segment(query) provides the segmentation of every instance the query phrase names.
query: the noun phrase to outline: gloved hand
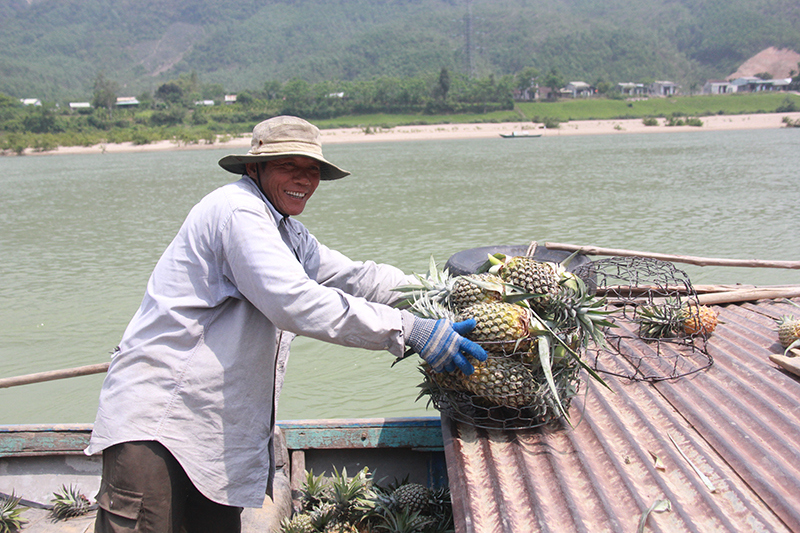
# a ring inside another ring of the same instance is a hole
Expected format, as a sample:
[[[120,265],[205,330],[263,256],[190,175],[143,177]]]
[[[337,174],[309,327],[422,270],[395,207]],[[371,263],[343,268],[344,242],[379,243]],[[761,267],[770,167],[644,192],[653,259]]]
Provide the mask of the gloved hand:
[[[434,320],[415,317],[409,313],[404,312],[404,321],[412,320],[410,328],[406,327],[405,343],[422,357],[436,372],[447,371],[454,371],[457,366],[463,373],[468,375],[474,373],[474,368],[464,355],[468,355],[480,361],[485,361],[487,357],[485,350],[476,343],[467,339],[462,336],[474,329],[476,323],[474,319],[453,323],[445,319]]]

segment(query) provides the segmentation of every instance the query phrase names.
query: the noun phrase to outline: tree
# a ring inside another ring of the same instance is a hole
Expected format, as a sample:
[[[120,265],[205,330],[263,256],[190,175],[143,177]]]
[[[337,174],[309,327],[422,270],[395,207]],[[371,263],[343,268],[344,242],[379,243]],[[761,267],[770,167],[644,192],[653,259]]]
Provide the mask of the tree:
[[[93,83],[93,92],[92,105],[96,108],[105,108],[111,113],[116,102],[117,94],[119,90],[119,84],[115,81],[107,79],[102,72],[98,74]]]
[[[517,89],[521,92],[524,93],[532,88],[536,86],[536,78],[539,78],[540,72],[535,67],[527,67],[516,74],[515,84]]]
[[[174,81],[169,81],[158,87],[155,93],[155,97],[165,102],[172,104],[177,104],[181,102],[184,96],[184,91],[180,84]]]
[[[556,68],[552,68],[548,74],[545,77],[543,81],[543,85],[551,90],[549,98],[552,99],[556,99],[558,96],[560,90],[565,84],[564,78]]]
[[[447,95],[450,89],[450,78],[448,70],[444,67],[442,67],[439,77],[437,89],[438,95],[441,96],[442,100],[447,100]]]

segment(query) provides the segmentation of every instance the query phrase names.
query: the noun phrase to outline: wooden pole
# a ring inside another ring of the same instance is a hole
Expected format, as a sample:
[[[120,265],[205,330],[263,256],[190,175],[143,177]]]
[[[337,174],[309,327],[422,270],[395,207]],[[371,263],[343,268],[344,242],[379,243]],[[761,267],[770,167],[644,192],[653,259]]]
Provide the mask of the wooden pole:
[[[66,369],[42,372],[19,376],[0,379],[0,388],[4,388],[61,379],[100,373],[106,372],[111,363],[104,363],[84,366]]]
[[[676,255],[617,249],[604,248],[593,246],[581,246],[568,244],[545,242],[546,248],[554,250],[577,251],[589,255],[594,255],[650,258],[673,262],[692,264],[700,266],[721,266],[744,267],[800,269],[800,261],[786,261],[746,260],[716,258]]]

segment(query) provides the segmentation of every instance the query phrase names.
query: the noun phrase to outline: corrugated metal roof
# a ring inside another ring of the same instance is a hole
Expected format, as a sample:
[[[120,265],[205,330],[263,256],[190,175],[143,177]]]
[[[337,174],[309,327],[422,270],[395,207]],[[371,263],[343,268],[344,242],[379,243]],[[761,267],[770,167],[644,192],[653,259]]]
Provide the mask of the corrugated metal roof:
[[[783,314],[800,315],[800,310],[784,301],[765,300],[737,305],[717,306],[721,323],[702,349],[714,360],[712,366],[681,378],[652,382],[627,379],[631,367],[618,353],[601,352],[597,368],[613,372],[601,374],[611,390],[584,378],[581,393],[570,405],[572,426],[503,431],[480,428],[443,418],[444,443],[458,532],[636,532],[643,515],[658,500],[669,500],[671,511],[649,514],[644,531],[800,531],[800,378],[777,367],[768,356],[781,353],[773,319]],[[649,355],[654,349],[621,324],[621,349],[630,356]],[[681,348],[666,344],[659,347],[666,358]]]

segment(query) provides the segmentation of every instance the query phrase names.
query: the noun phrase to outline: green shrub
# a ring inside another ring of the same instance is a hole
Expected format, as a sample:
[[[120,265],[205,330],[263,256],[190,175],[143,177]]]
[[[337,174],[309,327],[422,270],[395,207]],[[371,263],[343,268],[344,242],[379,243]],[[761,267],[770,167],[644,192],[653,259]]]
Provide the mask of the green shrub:
[[[647,117],[641,120],[644,126],[658,126],[658,121],[656,118],[652,117]]]

